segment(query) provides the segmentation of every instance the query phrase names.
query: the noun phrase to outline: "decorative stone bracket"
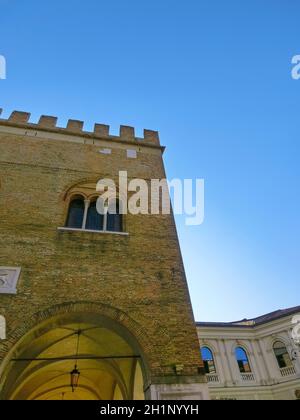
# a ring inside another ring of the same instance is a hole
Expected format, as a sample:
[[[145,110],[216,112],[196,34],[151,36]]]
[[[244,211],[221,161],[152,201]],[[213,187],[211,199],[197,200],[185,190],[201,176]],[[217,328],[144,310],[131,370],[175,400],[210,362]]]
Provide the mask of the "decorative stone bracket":
[[[1,267],[0,265],[0,294],[16,294],[17,292],[17,285],[19,278],[21,270],[21,268],[19,267]]]

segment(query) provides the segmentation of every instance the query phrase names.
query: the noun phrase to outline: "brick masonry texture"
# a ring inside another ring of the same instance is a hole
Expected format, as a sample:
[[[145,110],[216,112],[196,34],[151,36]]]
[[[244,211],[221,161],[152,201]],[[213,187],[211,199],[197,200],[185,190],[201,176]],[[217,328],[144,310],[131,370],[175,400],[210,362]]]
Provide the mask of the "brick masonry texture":
[[[68,209],[67,192],[73,186],[84,181],[95,183],[102,178],[108,177],[117,181],[119,170],[128,171],[129,178],[156,179],[165,177],[162,155],[163,149],[158,143],[136,142],[132,130],[123,129],[124,137],[112,139],[74,134],[66,129],[47,131],[47,124],[52,127],[52,121],[44,117],[45,130],[40,130],[27,122],[27,117],[23,115],[21,120],[12,121],[0,120],[0,214],[1,236],[0,266],[22,267],[17,295],[0,295],[0,313],[7,317],[7,341],[0,342],[0,363],[20,337],[48,314],[72,310],[73,305],[81,305],[87,311],[93,311],[96,307],[106,315],[114,316],[136,336],[142,347],[149,364],[149,376],[158,381],[174,375],[174,364],[184,365],[182,376],[193,376],[196,381],[205,381],[199,371],[202,367],[196,331],[173,215],[125,215],[126,236],[77,232],[61,232],[56,229],[64,226]],[[132,146],[137,152],[137,159],[127,159],[126,150]],[[111,146],[111,155],[103,155],[98,151]],[[151,139],[153,132],[147,131],[146,135]]]

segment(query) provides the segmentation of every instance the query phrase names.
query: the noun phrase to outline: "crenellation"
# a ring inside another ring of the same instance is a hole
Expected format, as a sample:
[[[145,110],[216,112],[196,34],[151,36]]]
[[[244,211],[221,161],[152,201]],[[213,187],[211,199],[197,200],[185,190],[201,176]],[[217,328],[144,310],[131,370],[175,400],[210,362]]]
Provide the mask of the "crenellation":
[[[143,145],[153,147],[161,147],[159,138],[159,134],[157,131],[149,130],[144,130],[144,138],[140,138],[136,137],[134,127],[122,125],[120,127],[120,136],[115,136],[110,134],[110,126],[108,125],[95,123],[93,132],[84,131],[84,121],[69,119],[66,127],[58,127],[57,125],[58,117],[52,116],[42,115],[37,124],[29,122],[31,113],[17,111],[13,111],[8,119],[0,118],[0,124],[8,126],[15,126],[19,128],[56,132],[62,134],[83,136],[91,138],[107,138],[108,140],[119,141],[130,143],[143,143]],[[0,116],[2,115],[3,109],[0,107]]]
[[[135,140],[135,129],[133,127],[125,126],[121,125],[120,128],[120,137],[121,139],[130,140]]]
[[[47,128],[55,128],[57,123],[58,118],[57,117],[47,116],[43,116],[45,115],[41,116],[39,120],[38,125]]]
[[[67,130],[73,131],[77,131],[82,132],[83,128],[84,122],[76,120],[69,119],[67,125]]]
[[[160,142],[159,135],[158,131],[148,130],[145,129],[144,132],[144,141],[150,143],[152,143],[156,145],[160,145]]]
[[[17,111],[13,111],[10,116],[9,119],[10,122],[19,123],[28,123],[29,120],[31,115],[30,113]]]
[[[94,134],[95,134],[102,137],[109,137],[109,133],[110,127],[109,125],[99,124],[95,124],[94,129]]]

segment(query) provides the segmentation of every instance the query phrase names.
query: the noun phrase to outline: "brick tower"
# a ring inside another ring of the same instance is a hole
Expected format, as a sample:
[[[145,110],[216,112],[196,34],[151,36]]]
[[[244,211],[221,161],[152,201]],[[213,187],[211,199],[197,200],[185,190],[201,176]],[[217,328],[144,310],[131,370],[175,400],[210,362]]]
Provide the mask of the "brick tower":
[[[105,399],[208,399],[208,394],[188,290],[173,215],[148,215],[100,216],[95,212],[96,184],[101,178],[111,178],[118,184],[119,171],[127,171],[128,179],[138,178],[148,181],[165,177],[162,156],[164,149],[160,144],[157,132],[145,130],[143,139],[136,138],[134,128],[121,126],[119,137],[110,135],[108,126],[96,124],[93,132],[84,132],[82,122],[70,120],[65,128],[57,128],[57,118],[42,116],[37,125],[29,122],[30,114],[14,111],[9,119],[0,119],[0,214],[1,236],[0,271],[0,314],[6,319],[6,340],[0,340],[0,399]]]

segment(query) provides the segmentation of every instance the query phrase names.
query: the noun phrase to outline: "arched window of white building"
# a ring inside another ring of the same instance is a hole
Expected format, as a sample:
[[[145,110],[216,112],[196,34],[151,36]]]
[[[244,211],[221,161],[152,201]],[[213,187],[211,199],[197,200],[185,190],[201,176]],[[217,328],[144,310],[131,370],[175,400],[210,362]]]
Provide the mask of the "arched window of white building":
[[[277,341],[276,343],[275,341],[273,348],[275,356],[277,360],[278,365],[280,369],[293,366],[292,361],[285,345],[285,344],[279,341]]]
[[[205,372],[207,374],[215,374],[216,372],[216,368],[212,351],[207,347],[202,347],[201,349],[201,353],[204,364]]]
[[[248,356],[245,350],[241,347],[237,347],[235,351],[236,359],[239,367],[240,373],[250,373],[252,372]]]

